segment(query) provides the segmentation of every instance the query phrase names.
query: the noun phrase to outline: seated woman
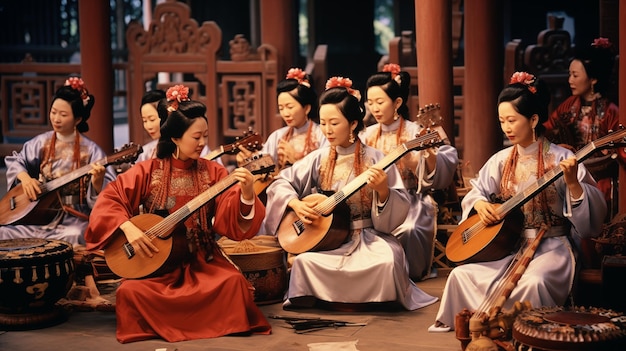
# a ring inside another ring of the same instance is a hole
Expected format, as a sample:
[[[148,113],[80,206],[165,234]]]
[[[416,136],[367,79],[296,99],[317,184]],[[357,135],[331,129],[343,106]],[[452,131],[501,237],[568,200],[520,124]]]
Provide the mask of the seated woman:
[[[570,64],[568,81],[572,94],[556,108],[544,124],[546,128],[546,137],[552,142],[576,152],[591,142],[610,133],[619,129],[620,122],[618,106],[610,100],[608,95],[611,85],[611,76],[615,60],[612,50],[612,44],[607,38],[598,38],[589,46],[577,46],[575,54]],[[626,165],[626,149],[618,148],[613,156],[614,151],[604,150],[583,161],[603,192],[608,206],[608,214],[605,222],[610,221],[618,212],[618,179],[620,164],[623,170]]]
[[[398,240],[390,234],[406,217],[409,207],[407,194],[395,165],[391,165],[387,171],[372,166],[385,156],[379,151],[363,144],[357,136],[363,125],[364,110],[357,90],[352,89],[350,79],[334,77],[329,80],[326,91],[320,96],[319,105],[320,125],[330,145],[313,151],[291,167],[283,170],[267,191],[268,196],[266,224],[272,233],[276,232],[284,213],[290,208],[304,224],[310,224],[321,216],[314,205],[301,199],[310,194],[341,190],[346,184],[361,174],[366,174],[367,184],[346,199],[350,210],[349,217],[343,219],[349,222],[350,232],[346,242],[335,249],[325,251],[300,253],[293,259],[288,290],[283,306],[287,308],[313,306],[317,303],[340,303],[346,306],[367,304],[373,306],[379,303],[395,303],[411,311],[433,303],[438,299],[428,295],[415,286],[408,277],[404,252]]]
[[[583,164],[579,164],[571,151],[551,143],[543,136],[544,130],[543,122],[548,118],[548,107],[550,95],[545,84],[527,72],[516,72],[512,77],[509,85],[502,90],[498,98],[498,111],[501,128],[513,145],[494,154],[480,170],[478,176],[471,181],[473,187],[462,201],[462,220],[466,220],[474,212],[486,227],[503,221],[493,201],[505,201],[532,186],[545,174],[557,166],[563,171],[563,175],[523,205],[523,224],[520,229],[520,233],[504,232],[500,235],[521,235],[524,241],[531,241],[543,225],[548,228],[532,259],[503,307],[508,309],[516,302],[528,302],[534,307],[564,305],[571,290],[574,279],[577,252],[582,238],[598,235],[606,212],[606,205],[602,193]],[[435,323],[428,330],[434,332],[445,332],[453,328],[456,314],[465,308],[473,312],[496,288],[496,282],[502,278],[514,257],[513,253],[498,260],[460,265],[453,269],[448,277]]]
[[[265,200],[265,191],[279,171],[291,165],[312,151],[328,144],[319,126],[314,120],[316,105],[317,94],[311,86],[309,76],[299,68],[291,68],[284,79],[278,83],[276,90],[277,94],[278,111],[286,126],[272,132],[266,140],[261,151],[262,154],[271,155],[276,165],[276,171],[269,177],[260,175],[255,185],[256,192]],[[236,155],[239,165],[252,156],[252,152],[240,145],[241,152]]]
[[[246,168],[237,168],[231,174],[238,184],[233,185],[184,218],[172,235],[184,243],[180,257],[175,257],[173,269],[166,272],[158,271],[144,279],[124,279],[116,292],[117,340],[122,343],[158,338],[171,342],[246,333],[270,334],[272,328],[254,302],[251,285],[232,262],[224,256],[215,241],[215,234],[224,235],[236,241],[254,237],[264,217],[264,207],[253,191],[253,175]],[[108,186],[95,206],[85,236],[88,249],[113,249],[106,246],[119,235],[124,235],[136,256],[148,259],[162,254],[143,229],[130,220],[140,214],[141,209],[147,213],[168,215],[182,208],[203,192],[228,176],[227,170],[216,162],[200,158],[208,133],[206,108],[202,103],[189,100],[180,85],[168,89],[167,98],[170,113],[161,122],[161,133],[156,158],[135,164]]]
[[[435,242],[437,214],[437,204],[431,194],[433,190],[449,188],[455,174],[458,162],[457,150],[447,143],[439,147],[435,147],[424,150],[408,152],[396,162],[406,188],[409,192],[410,210],[404,222],[391,233],[399,239],[403,246],[409,267],[409,275],[415,282],[430,276]],[[365,143],[388,154],[403,144],[414,139],[426,129],[409,119],[407,102],[409,94],[410,76],[397,65],[388,63],[381,72],[368,77],[366,97],[367,106],[375,119],[376,123],[367,127],[361,136]],[[441,139],[448,141],[445,131],[439,125],[432,128],[437,131]]]
[[[84,232],[87,226],[90,211],[102,189],[115,178],[115,172],[112,167],[106,167],[96,162],[105,158],[106,154],[96,143],[82,134],[89,130],[88,121],[96,98],[88,92],[85,82],[80,77],[69,77],[64,85],[57,90],[52,98],[49,117],[53,130],[41,134],[24,143],[21,151],[5,157],[7,185],[9,190],[20,184],[25,195],[34,202],[42,192],[42,183],[58,180],[64,176],[71,176],[71,172],[91,164],[92,169],[87,175],[78,179],[68,179],[68,183],[61,186],[58,191],[50,192],[43,196],[58,197],[63,200],[56,216],[44,225],[37,225],[32,222],[0,226],[0,239],[29,238],[38,238],[64,240],[73,244],[84,244]],[[50,211],[41,211],[33,215],[37,216]],[[38,211],[36,206],[32,211]]]
[[[160,101],[166,98],[165,91],[156,89],[154,90],[147,91],[142,97],[140,108],[140,113],[144,129],[148,134],[152,140],[144,145],[143,146],[143,151],[135,161],[138,162],[149,159],[152,159],[156,157],[156,148],[160,135],[160,117],[157,109],[159,101]]]

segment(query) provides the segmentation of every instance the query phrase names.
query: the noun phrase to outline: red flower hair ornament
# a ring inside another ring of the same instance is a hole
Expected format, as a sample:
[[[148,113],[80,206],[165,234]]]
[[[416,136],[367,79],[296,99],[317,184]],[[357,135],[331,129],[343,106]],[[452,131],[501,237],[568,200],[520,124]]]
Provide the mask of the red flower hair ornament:
[[[533,75],[529,73],[525,72],[515,72],[511,77],[509,85],[510,84],[514,84],[518,83],[526,85],[529,91],[534,94],[538,91],[534,85],[536,81],[536,77]]]
[[[169,88],[166,92],[166,97],[168,104],[167,109],[170,113],[177,110],[180,102],[185,101],[190,101],[189,94],[189,88],[181,84],[182,85],[175,85]]]
[[[64,86],[68,86],[75,90],[76,90],[81,93],[80,94],[84,106],[88,106],[87,105],[90,99],[86,86],[82,78],[76,77],[71,77],[65,80]]]
[[[306,86],[310,88],[310,83],[308,79],[306,78],[307,74],[302,69],[298,68],[292,68],[287,71],[286,79],[294,79],[298,81],[298,83]]]
[[[390,64],[385,64],[382,71],[385,72],[390,72],[391,74],[392,79],[393,79],[399,84],[401,84],[401,76],[398,74],[402,71],[400,65],[392,63],[388,63]]]
[[[598,48],[608,49],[612,47],[613,44],[612,44],[608,38],[600,37],[595,39],[591,45],[592,46]]]
[[[349,94],[353,95],[355,97],[360,101],[361,99],[361,95],[359,91],[352,88],[352,83],[351,79],[338,76],[334,76],[327,80],[325,87],[326,90],[336,87],[341,87],[346,88]]]

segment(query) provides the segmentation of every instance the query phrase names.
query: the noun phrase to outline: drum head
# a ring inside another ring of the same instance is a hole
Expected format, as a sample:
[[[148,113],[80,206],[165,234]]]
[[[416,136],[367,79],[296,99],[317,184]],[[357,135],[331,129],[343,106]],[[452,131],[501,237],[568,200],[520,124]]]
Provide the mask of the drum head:
[[[575,307],[567,310],[562,307],[545,307],[522,312],[517,316],[513,325],[513,337],[520,350],[528,349],[536,350],[622,350],[626,349],[626,316],[622,313],[611,310],[593,307],[586,308],[582,307]]]
[[[0,240],[0,254],[7,252],[14,251],[19,251],[28,249],[32,249],[37,247],[41,247],[47,244],[48,240],[37,238],[20,238],[18,239]]]

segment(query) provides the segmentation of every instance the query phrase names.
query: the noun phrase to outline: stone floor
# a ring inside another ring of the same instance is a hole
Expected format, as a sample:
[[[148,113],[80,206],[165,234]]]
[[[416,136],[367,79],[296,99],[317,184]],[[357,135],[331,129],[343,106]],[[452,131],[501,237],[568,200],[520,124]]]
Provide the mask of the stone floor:
[[[266,316],[274,315],[306,317],[341,320],[356,323],[366,323],[365,326],[342,327],[298,334],[283,320],[269,318],[273,330],[271,335],[237,336],[172,343],[157,339],[126,344],[119,344],[115,338],[116,319],[114,312],[85,311],[70,310],[66,321],[46,328],[20,331],[0,331],[0,350],[86,350],[169,351],[218,350],[222,351],[241,350],[271,350],[302,351],[313,350],[310,345],[316,343],[331,343],[325,350],[358,350],[362,351],[375,350],[461,350],[460,343],[455,337],[454,332],[446,333],[428,333],[427,328],[433,321],[439,305],[439,302],[416,311],[385,311],[350,313],[329,311],[316,309],[293,311],[284,311],[280,303],[259,306]],[[419,287],[429,294],[440,297],[445,283],[445,277],[438,277],[418,283]],[[355,345],[351,348],[340,348],[343,344]]]
[[[241,350],[264,351],[262,350],[307,351],[311,343],[354,343],[353,348],[341,349],[366,351],[371,350],[461,350],[460,344],[453,333],[428,333],[427,328],[434,320],[440,302],[438,302],[432,305],[416,311],[371,312],[365,313],[342,313],[314,309],[295,312],[283,311],[281,303],[259,306],[266,316],[272,315],[293,316],[343,320],[367,324],[359,327],[343,327],[312,332],[304,334],[296,334],[284,320],[269,319],[273,329],[271,336],[257,335],[246,337],[227,337],[170,343],[158,339],[127,344],[119,344],[115,338],[116,319],[114,312],[91,311],[87,312],[75,310],[68,312],[67,320],[57,325],[45,328],[19,331],[4,331],[0,329],[0,351],[17,350],[45,351],[50,350],[82,350],[171,351],[216,350],[222,351]],[[440,297],[445,283],[445,272],[440,272],[441,276],[418,283],[419,287],[431,295]],[[0,167],[0,197],[6,193],[5,167]],[[331,344],[326,350],[338,350],[341,344]],[[120,141],[116,145],[124,143]]]

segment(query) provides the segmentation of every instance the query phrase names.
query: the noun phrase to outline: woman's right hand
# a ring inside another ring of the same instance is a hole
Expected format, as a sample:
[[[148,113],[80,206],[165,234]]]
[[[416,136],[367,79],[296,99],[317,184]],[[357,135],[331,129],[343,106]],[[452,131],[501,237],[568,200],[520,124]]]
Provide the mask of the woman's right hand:
[[[31,177],[26,172],[22,172],[16,177],[20,180],[24,194],[32,201],[37,200],[38,195],[42,193],[41,184],[38,180]]]
[[[249,150],[249,149],[242,145],[238,145],[239,152],[236,154],[236,158],[238,166],[242,166],[246,164],[246,160],[251,158],[253,154],[253,152]]]
[[[474,208],[482,222],[486,225],[492,225],[497,223],[501,221],[501,219],[497,211],[497,205],[486,201],[478,201],[474,204]]]
[[[159,252],[158,248],[152,243],[149,237],[145,235],[145,233],[129,220],[121,224],[120,228],[124,233],[128,241],[133,248],[135,253],[143,257],[153,257],[153,253]]]
[[[314,221],[320,216],[318,212],[313,208],[319,203],[317,201],[309,202],[305,202],[298,199],[293,199],[289,201],[288,206],[293,209],[294,212],[300,219],[304,224],[310,224]]]

